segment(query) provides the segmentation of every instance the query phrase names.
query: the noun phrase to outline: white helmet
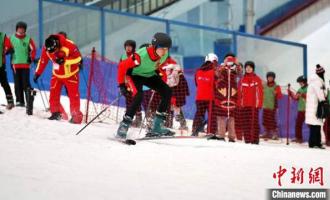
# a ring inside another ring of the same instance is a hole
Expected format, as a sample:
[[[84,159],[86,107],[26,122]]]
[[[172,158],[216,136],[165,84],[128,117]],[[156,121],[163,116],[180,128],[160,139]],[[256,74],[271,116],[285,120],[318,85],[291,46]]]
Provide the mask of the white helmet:
[[[212,53],[209,53],[205,58],[205,62],[210,61],[210,62],[217,61],[218,63],[218,58],[216,54]]]

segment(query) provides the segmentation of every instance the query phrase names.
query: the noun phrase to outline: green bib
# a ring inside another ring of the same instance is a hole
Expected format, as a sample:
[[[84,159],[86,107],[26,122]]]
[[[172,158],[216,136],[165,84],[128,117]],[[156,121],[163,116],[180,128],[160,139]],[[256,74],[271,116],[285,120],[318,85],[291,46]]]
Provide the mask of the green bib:
[[[263,98],[263,108],[268,109],[274,109],[275,107],[275,93],[274,95],[275,89],[277,86],[275,83],[273,87],[271,87],[267,86],[267,84],[263,86],[264,97]]]
[[[161,64],[163,64],[169,56],[169,55],[168,51],[162,58],[161,56],[160,63]]]
[[[14,52],[12,56],[12,63],[15,64],[28,64],[29,51],[29,47],[30,37],[28,36],[22,39],[17,38],[15,35],[14,35],[9,38],[14,49]]]
[[[299,97],[298,102],[298,111],[305,111],[306,105],[306,99],[302,98],[304,97]],[[307,86],[303,88],[300,88],[297,92],[301,94],[307,94]]]
[[[157,62],[151,60],[148,53],[146,48],[145,47],[140,49],[136,52],[140,57],[141,62],[140,65],[134,68],[133,67],[132,75],[137,75],[145,77],[150,77],[156,75],[156,72],[155,72],[157,65],[156,67]]]
[[[3,57],[3,53],[4,55],[3,49],[4,45],[3,47],[4,44],[4,40],[5,34],[1,32],[0,33],[0,53],[1,51],[0,58],[0,67],[4,66],[3,65],[3,59],[2,61]]]

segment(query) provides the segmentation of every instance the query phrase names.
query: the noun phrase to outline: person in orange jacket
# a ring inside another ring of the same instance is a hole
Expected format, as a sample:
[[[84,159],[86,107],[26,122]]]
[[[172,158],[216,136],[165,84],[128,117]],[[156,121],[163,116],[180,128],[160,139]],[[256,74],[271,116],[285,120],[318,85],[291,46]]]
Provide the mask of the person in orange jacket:
[[[49,60],[53,62],[53,72],[50,85],[50,99],[49,99],[51,115],[48,119],[51,120],[60,120],[61,116],[60,107],[61,107],[60,100],[61,91],[63,84],[67,89],[68,95],[70,102],[70,106],[71,118],[69,122],[79,124],[82,122],[83,115],[80,109],[79,77],[79,72],[82,59],[81,55],[78,48],[72,41],[67,39],[61,34],[54,34],[49,36],[48,36],[43,47],[40,59],[33,79],[35,83],[43,72]]]

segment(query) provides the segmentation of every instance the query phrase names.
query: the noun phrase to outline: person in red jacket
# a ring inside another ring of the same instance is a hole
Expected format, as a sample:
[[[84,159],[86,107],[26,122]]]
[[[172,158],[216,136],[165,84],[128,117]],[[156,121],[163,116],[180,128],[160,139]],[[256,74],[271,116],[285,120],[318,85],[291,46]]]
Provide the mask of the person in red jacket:
[[[68,95],[70,102],[70,107],[71,117],[70,122],[80,124],[82,121],[83,114],[80,110],[79,78],[79,71],[82,59],[81,55],[77,46],[70,40],[66,39],[63,35],[59,34],[49,35],[45,41],[45,45],[43,46],[41,56],[33,80],[36,82],[43,72],[49,61],[52,61],[53,65],[53,74],[51,79],[50,88],[50,99],[49,99],[51,115],[48,119],[51,120],[61,120],[60,106],[60,98],[62,86],[65,85],[67,89]]]
[[[9,85],[7,77],[6,64],[5,56],[8,52],[9,54],[9,49],[11,48],[9,39],[6,35],[5,33],[0,32],[0,82],[2,87],[3,87],[6,97],[7,101],[7,106],[5,107],[9,110],[13,108],[14,106],[14,102],[13,97],[10,86]]]
[[[195,74],[196,94],[196,111],[193,122],[192,131],[192,136],[198,136],[198,133],[201,132],[206,122],[205,118],[206,110],[208,113],[208,120],[211,125],[211,118],[212,112],[211,112],[213,105],[212,105],[214,98],[214,88],[215,70],[218,64],[218,58],[214,53],[210,53],[206,56],[205,61],[201,67],[197,70]],[[209,130],[212,127],[208,127]],[[209,131],[212,132],[214,131]]]
[[[171,56],[168,56],[168,57],[165,62],[161,65],[161,69],[163,70],[162,75],[163,73],[166,79],[165,82],[169,85],[172,91],[171,106],[169,109],[169,117],[168,117],[166,122],[166,126],[172,128],[173,124],[173,118],[180,123],[180,125],[179,129],[182,130],[186,130],[188,129],[182,108],[186,103],[186,96],[189,96],[189,90],[188,85],[183,73],[183,70]]]
[[[16,105],[18,106],[25,107],[24,92],[27,99],[27,94],[29,94],[31,90],[30,79],[30,64],[35,61],[36,49],[35,44],[33,40],[30,36],[26,35],[27,25],[25,22],[18,22],[16,25],[16,33],[10,37],[11,58],[11,62],[14,74]]]
[[[236,116],[239,116],[238,122],[241,122],[235,125],[240,127],[244,137],[245,143],[259,144],[259,134],[260,130],[258,117],[259,115],[259,109],[262,108],[263,102],[263,90],[262,81],[254,72],[255,68],[255,64],[251,61],[247,61],[244,66],[245,68],[245,73],[243,77],[238,84],[238,101],[237,106],[239,107],[238,112],[240,113]]]
[[[127,110],[132,102],[134,94],[135,96],[136,90],[132,81],[130,74],[131,76],[131,70],[128,70],[128,71],[125,77],[125,83],[127,88],[130,92],[129,93],[125,95],[126,104],[126,108]],[[124,46],[125,52],[121,57],[119,61],[119,66],[120,64],[120,63],[128,58],[134,54],[132,53],[135,53],[136,46],[136,42],[133,40],[127,40],[124,42]],[[132,124],[133,127],[139,127],[141,126],[142,118],[141,107],[139,107],[136,113],[135,118]]]

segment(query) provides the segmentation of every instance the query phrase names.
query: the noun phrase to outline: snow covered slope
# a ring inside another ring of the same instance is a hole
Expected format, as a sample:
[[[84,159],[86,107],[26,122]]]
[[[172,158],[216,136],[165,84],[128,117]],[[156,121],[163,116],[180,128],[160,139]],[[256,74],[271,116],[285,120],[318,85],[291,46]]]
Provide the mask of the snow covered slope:
[[[324,167],[324,173],[325,189],[330,187],[330,167],[329,150],[307,149],[306,144],[300,145],[291,145],[268,143],[263,143],[258,146],[239,143],[227,143],[202,139],[175,139],[144,141],[138,142],[136,146],[127,146],[108,139],[116,131],[117,125],[113,123],[94,123],[78,136],[74,134],[84,125],[75,125],[62,121],[51,121],[43,119],[50,114],[45,113],[39,97],[36,97],[35,116],[26,116],[24,108],[15,108],[0,116],[0,199],[7,200],[13,200],[22,199],[26,200],[75,199],[83,200],[88,199],[112,199],[116,200],[127,199],[141,200],[170,199],[208,200],[223,199],[238,199],[257,200],[265,199],[266,188],[278,187],[277,180],[272,178],[273,173],[278,171],[279,166],[285,167],[289,170],[293,167],[305,168],[307,175],[310,168]],[[290,185],[289,175],[282,179],[283,187],[312,187],[308,183],[308,177],[303,185]],[[4,103],[4,95],[1,89],[0,103]],[[132,134],[137,134],[138,130],[134,130]],[[316,183],[314,187],[321,187]]]

